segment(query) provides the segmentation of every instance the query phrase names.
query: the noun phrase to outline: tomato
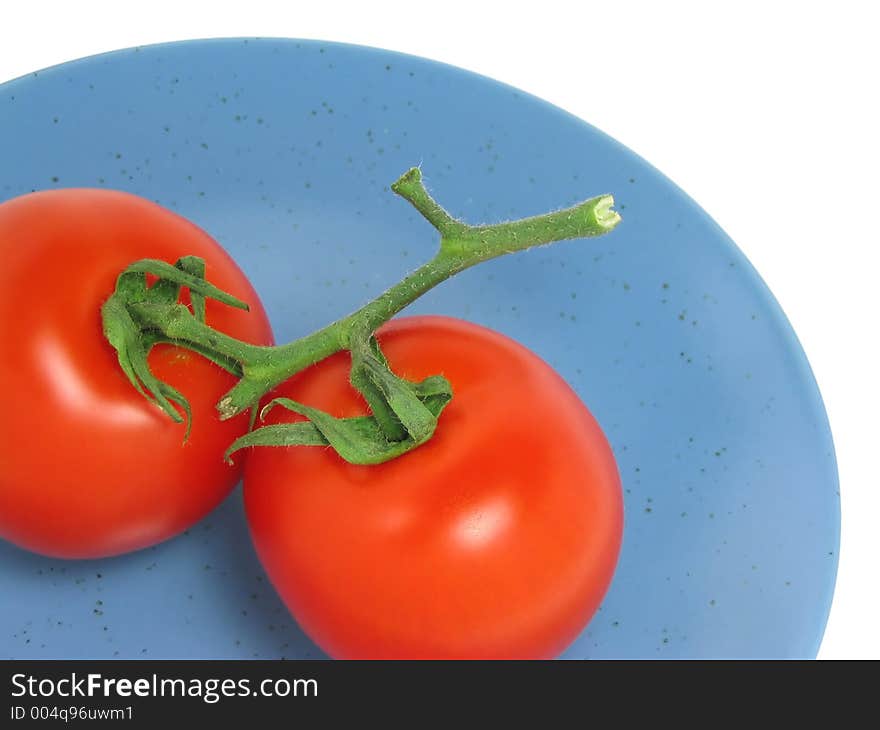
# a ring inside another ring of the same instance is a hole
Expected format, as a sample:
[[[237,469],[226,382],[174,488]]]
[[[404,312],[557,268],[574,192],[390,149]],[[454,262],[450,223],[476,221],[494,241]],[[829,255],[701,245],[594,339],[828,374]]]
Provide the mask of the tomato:
[[[564,380],[536,355],[509,338],[476,325],[441,316],[393,319],[377,336],[395,372],[414,381],[439,372],[449,378],[455,394],[429,443],[378,467],[346,464],[330,447],[258,447],[247,454],[244,493],[246,513],[257,552],[274,586],[304,630],[330,655],[341,658],[543,658],[556,656],[578,635],[598,607],[614,572],[622,536],[622,494],[615,460],[599,425]],[[350,356],[343,352],[300,373],[276,392],[343,417],[366,413],[366,405],[347,382]],[[279,407],[269,414],[270,423],[299,418]]]
[[[143,398],[127,380],[102,332],[100,306],[113,291],[117,275],[129,264],[146,256],[172,262],[187,254],[205,258],[207,279],[252,305],[249,314],[209,300],[206,321],[222,331],[253,343],[271,344],[269,322],[248,280],[221,247],[206,233],[183,218],[147,200],[125,193],[105,190],[69,189],[34,193],[0,204],[0,397],[4,402],[0,427],[0,535],[22,547],[49,555],[70,558],[107,556],[149,546],[184,530],[216,506],[239,480],[239,469],[224,464],[222,454],[231,441],[247,430],[247,415],[221,423],[213,406],[236,380],[211,362],[182,349],[164,345],[155,347],[148,361],[158,377],[174,386],[190,400],[193,414],[192,433],[184,444],[184,428]]]

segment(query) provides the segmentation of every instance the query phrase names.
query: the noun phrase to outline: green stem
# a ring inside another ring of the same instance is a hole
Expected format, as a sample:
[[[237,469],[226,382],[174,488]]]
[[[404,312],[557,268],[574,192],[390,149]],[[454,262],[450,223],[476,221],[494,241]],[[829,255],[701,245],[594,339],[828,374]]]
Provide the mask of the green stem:
[[[613,198],[609,195],[598,196],[567,209],[533,217],[494,225],[470,226],[454,218],[431,197],[423,184],[420,169],[412,168],[392,185],[392,190],[412,204],[441,234],[440,247],[435,257],[354,313],[302,338],[281,346],[267,347],[244,343],[212,329],[181,304],[152,303],[147,295],[144,300],[128,303],[128,312],[141,330],[184,347],[188,346],[221,364],[236,363],[242,379],[216,404],[220,417],[226,419],[255,406],[271,390],[295,374],[341,350],[351,349],[352,337],[371,333],[423,294],[457,273],[486,260],[556,241],[601,235],[613,229],[621,218],[612,210]],[[191,280],[178,276],[179,283],[187,284]],[[105,315],[105,331],[109,327]]]
[[[360,332],[370,333],[425,293],[445,280],[464,267],[457,258],[442,251],[435,257],[363,307],[345,318],[302,338],[276,348],[262,348],[261,352],[245,358],[243,379],[219,401],[217,408],[222,419],[229,418],[254,405],[269,391],[295,374],[339,351],[349,349],[353,334]]]

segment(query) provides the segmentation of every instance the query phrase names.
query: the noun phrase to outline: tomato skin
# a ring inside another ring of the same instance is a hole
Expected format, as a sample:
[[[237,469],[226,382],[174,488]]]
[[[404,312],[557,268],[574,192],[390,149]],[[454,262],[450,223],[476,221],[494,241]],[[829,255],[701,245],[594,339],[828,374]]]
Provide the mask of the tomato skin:
[[[557,655],[579,634],[597,608],[613,575],[621,543],[623,515],[620,481],[612,452],[599,426],[569,386],[544,362],[521,345],[491,330],[443,316],[395,319],[380,330],[379,339],[394,371],[413,380],[441,372],[451,381],[455,397],[441,416],[435,436],[427,444],[395,460],[376,466],[350,466],[328,447],[256,448],[247,455],[244,494],[247,516],[257,552],[273,584],[303,629],[330,655],[339,658],[549,658]],[[278,393],[345,417],[367,412],[365,404],[346,381],[350,358],[344,352],[308,369],[280,388]],[[278,407],[270,415],[270,422],[298,420]]]
[[[192,403],[193,421],[190,439],[183,443],[184,428],[147,401],[128,382],[102,332],[100,306],[114,289],[116,277],[127,265],[141,258],[157,258],[171,263],[184,254],[204,257],[208,280],[251,304],[250,313],[208,301],[206,321],[221,331],[254,343],[272,343],[269,322],[253,288],[232,260],[209,235],[185,219],[145,199],[122,192],[91,189],[63,189],[26,195],[0,204],[0,397],[4,400],[0,428],[0,536],[26,549],[57,557],[90,558],[118,554],[152,545],[184,530],[216,506],[238,481],[239,469],[225,465],[221,456],[230,442],[247,430],[247,415],[221,423],[213,405],[236,382],[233,377],[205,359],[181,349],[164,345],[154,348],[149,360],[155,374],[178,389]]]

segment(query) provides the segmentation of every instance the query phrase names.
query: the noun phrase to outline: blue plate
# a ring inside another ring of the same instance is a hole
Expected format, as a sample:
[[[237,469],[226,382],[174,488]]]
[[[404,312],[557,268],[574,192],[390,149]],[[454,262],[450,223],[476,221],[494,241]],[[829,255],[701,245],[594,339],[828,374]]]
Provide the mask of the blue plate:
[[[834,590],[839,532],[839,492],[831,436],[819,392],[798,341],[775,300],[740,251],[697,205],[647,163],[582,121],[515,89],[448,66],[379,50],[316,42],[234,39],[137,48],[65,64],[0,86],[0,200],[40,188],[83,186],[121,188],[156,200],[204,226],[232,253],[260,292],[280,341],[300,336],[351,310],[430,256],[436,244],[433,230],[387,188],[405,168],[418,163],[440,202],[471,223],[538,214],[602,192],[614,193],[625,222],[609,237],[557,245],[485,264],[449,281],[411,309],[459,316],[505,332],[541,355],[569,381],[603,425],[616,453],[625,488],[626,526],[620,566],[601,610],[564,657],[815,657]],[[58,657],[321,657],[273,592],[253,552],[237,493],[185,535],[151,549],[111,560],[70,562],[46,559],[0,543],[0,657]]]

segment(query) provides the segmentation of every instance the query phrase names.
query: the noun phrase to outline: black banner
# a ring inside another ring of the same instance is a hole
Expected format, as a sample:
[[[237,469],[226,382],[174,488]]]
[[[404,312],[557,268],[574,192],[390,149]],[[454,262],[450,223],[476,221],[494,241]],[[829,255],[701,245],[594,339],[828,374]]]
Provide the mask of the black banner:
[[[269,662],[224,661],[0,661],[4,703],[0,703],[0,727],[25,727],[38,720],[67,725],[107,721],[126,727],[152,727],[186,721],[265,724],[283,719],[289,726],[305,720],[326,723],[348,719],[403,723],[412,728],[441,721],[469,727],[480,718],[494,726],[504,720],[533,720],[541,727],[596,724],[609,717],[616,724],[642,720],[678,724],[685,718],[763,721],[776,717],[789,721],[806,707],[819,711],[823,696],[830,704],[851,706],[852,688],[831,694],[828,672],[831,663],[801,662],[345,662],[316,661]]]

